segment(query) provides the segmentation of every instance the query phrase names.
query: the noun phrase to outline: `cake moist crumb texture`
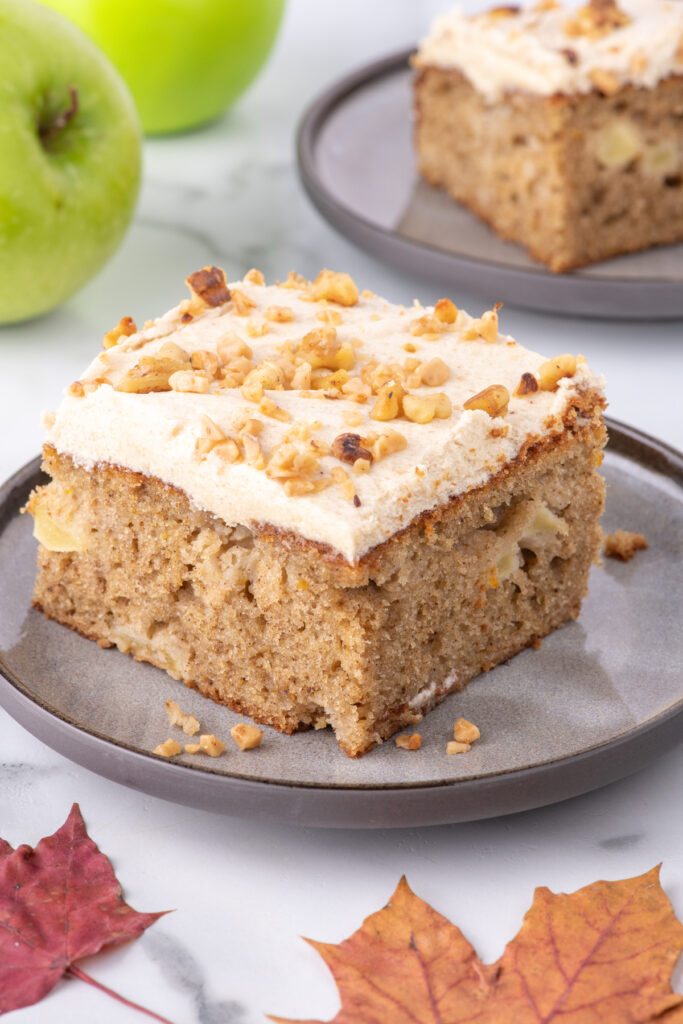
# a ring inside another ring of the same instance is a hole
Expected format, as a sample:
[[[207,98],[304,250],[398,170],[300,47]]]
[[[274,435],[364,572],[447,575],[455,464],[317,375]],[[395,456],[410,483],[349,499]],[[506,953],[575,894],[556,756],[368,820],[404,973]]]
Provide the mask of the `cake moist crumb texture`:
[[[49,427],[43,463],[51,478],[28,502],[40,543],[34,604],[47,615],[98,642],[152,663],[221,704],[284,732],[331,726],[343,751],[354,757],[417,721],[448,694],[578,615],[590,567],[599,554],[604,485],[597,471],[604,439],[602,387],[579,355],[545,359],[500,333],[496,309],[473,319],[446,299],[432,307],[397,307],[357,288],[349,275],[324,272],[312,283],[294,274],[281,286],[267,286],[256,270],[230,285],[217,267],[190,276],[191,298],[145,328],[108,331],[103,353],[68,391]]]

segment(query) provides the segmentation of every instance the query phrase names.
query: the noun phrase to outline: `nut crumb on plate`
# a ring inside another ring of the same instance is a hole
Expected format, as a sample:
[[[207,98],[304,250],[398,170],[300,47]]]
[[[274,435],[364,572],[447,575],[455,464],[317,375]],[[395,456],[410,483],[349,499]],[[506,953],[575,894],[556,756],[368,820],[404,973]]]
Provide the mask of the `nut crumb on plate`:
[[[397,747],[407,750],[418,750],[422,744],[422,736],[418,733],[414,733],[412,734],[401,734],[395,737],[395,743]]]
[[[253,749],[260,745],[263,737],[263,730],[253,725],[245,723],[240,723],[231,728],[230,732],[231,736],[241,751]]]

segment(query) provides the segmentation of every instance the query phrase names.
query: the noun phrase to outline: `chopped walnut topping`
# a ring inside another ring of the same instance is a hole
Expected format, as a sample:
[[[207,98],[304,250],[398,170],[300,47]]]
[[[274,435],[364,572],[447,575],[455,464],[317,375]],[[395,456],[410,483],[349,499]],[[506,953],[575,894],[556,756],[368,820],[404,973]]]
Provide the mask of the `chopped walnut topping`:
[[[298,290],[307,288],[311,283],[303,276],[294,271],[289,271],[287,279],[283,282],[277,282],[278,286],[285,289]]]
[[[471,744],[480,738],[480,730],[476,725],[461,717],[456,720],[454,724],[453,736],[455,740],[462,743]]]
[[[432,386],[438,386],[446,382],[450,376],[450,368],[440,357],[436,357],[424,363],[415,360],[416,365],[407,365],[414,363],[411,359],[406,359],[406,369],[410,374],[406,382],[408,387],[418,387],[422,385]]]
[[[475,410],[481,410],[485,412],[493,418],[500,416],[506,415],[510,396],[508,390],[502,385],[491,385],[480,392],[465,402],[463,408],[468,411]]]
[[[269,333],[269,325],[265,322],[260,322],[254,318],[252,317],[247,319],[245,327],[246,332],[249,337],[262,337]]]
[[[434,308],[434,315],[438,321],[448,324],[453,324],[457,321],[458,313],[458,308],[449,298],[441,298],[436,304]]]
[[[356,493],[354,484],[346,471],[340,467],[334,467],[330,473],[331,480],[340,487],[345,498],[352,502]]]
[[[395,737],[395,745],[399,748],[407,750],[416,750],[420,748],[422,744],[422,736],[418,733],[414,733],[410,735],[406,734],[402,734]]]
[[[269,360],[262,360],[256,367],[249,371],[245,379],[244,384],[249,386],[258,384],[264,390],[284,390],[286,382],[284,371],[277,363]]]
[[[342,386],[342,392],[344,396],[359,404],[364,404],[369,398],[372,393],[370,386],[366,384],[359,378],[353,377]],[[363,414],[350,412],[344,415],[348,417],[353,416],[361,416],[356,422],[361,422]],[[348,418],[349,425],[355,425]]]
[[[496,341],[498,337],[499,322],[498,311],[501,307],[501,303],[497,303],[493,309],[487,311],[478,319],[474,319],[468,327],[463,332],[461,336],[461,340],[475,340],[481,337],[486,341],[491,343]]]
[[[281,323],[294,321],[295,317],[294,312],[289,306],[271,306],[266,309],[264,315],[265,319],[272,322],[277,322]]]
[[[627,13],[621,10],[615,0],[590,0],[587,4],[577,9],[573,14],[564,24],[564,32],[571,37],[584,36],[590,39],[597,39],[631,23],[631,18]]]
[[[226,282],[225,272],[220,268],[213,266],[207,266],[202,269],[188,276],[185,282],[188,286],[192,294],[191,311],[198,312],[207,307],[217,307],[230,300],[231,294]]]
[[[292,389],[297,390],[308,390],[311,384],[312,369],[310,363],[304,362],[297,367],[290,383]]]
[[[271,418],[284,422],[290,421],[291,417],[287,411],[279,406],[271,399],[264,397],[259,404],[259,410],[265,415]]]
[[[414,353],[418,350],[415,344],[411,342],[406,343],[402,346],[404,350],[410,353]]]
[[[249,345],[234,331],[229,331],[217,341],[216,349],[221,365],[229,364],[232,360],[238,357],[244,357],[251,360],[253,356],[253,352]]]
[[[564,354],[545,362],[540,366],[537,372],[540,390],[545,391],[551,391],[555,390],[560,380],[565,377],[573,377],[576,372],[577,363],[576,357],[570,354]]]
[[[617,559],[626,562],[633,558],[637,551],[648,549],[648,542],[642,534],[618,529],[615,533],[605,536],[604,553],[606,557]]]
[[[242,456],[237,442],[231,438],[226,439],[214,445],[211,450],[215,454],[224,461],[232,464],[240,461]]]
[[[247,375],[253,368],[253,364],[251,360],[243,356],[238,356],[226,363],[217,382],[220,388],[229,389],[233,389],[238,387],[244,383]]]
[[[186,350],[174,342],[168,341],[161,345],[156,354],[156,358],[166,358],[176,360],[179,364],[184,365],[189,369],[190,361],[190,357]]]
[[[73,382],[68,386],[67,390],[67,394],[73,397],[84,397],[85,391],[83,383],[79,380]]]
[[[216,376],[218,371],[218,359],[215,354],[207,350],[195,350],[191,356],[190,362],[193,369],[205,372],[208,376],[212,378]]]
[[[612,71],[596,68],[589,71],[589,77],[594,86],[602,93],[606,96],[614,95],[621,88],[621,84],[617,76]]]
[[[127,316],[121,319],[117,325],[103,336],[102,347],[106,350],[116,345],[121,337],[128,337],[137,333],[137,327],[133,317]]]
[[[175,701],[169,699],[165,701],[165,706],[169,719],[169,724],[173,726],[176,725],[182,728],[183,732],[190,736],[195,735],[199,730],[200,724],[196,716],[183,712]]]
[[[265,286],[265,278],[261,271],[255,268],[252,268],[245,274],[244,279],[245,283],[249,283],[254,285],[261,286]]]
[[[518,397],[533,393],[538,391],[538,383],[533,374],[529,372],[524,372],[521,377],[517,388],[513,394]]]
[[[244,448],[245,460],[248,464],[259,470],[265,469],[265,459],[259,442],[257,438],[251,434],[247,433],[242,433],[240,437]]]
[[[351,433],[344,433],[337,436],[332,443],[331,451],[333,455],[341,461],[353,464],[359,459],[371,462],[373,458],[372,454],[367,448],[363,447],[363,440],[359,434]]]
[[[353,346],[349,343],[341,344],[337,338],[337,333],[334,327],[329,326],[315,329],[307,333],[298,343],[295,347],[294,354],[297,358],[307,362],[314,369],[324,367],[330,370],[344,369],[348,371],[352,369],[356,360],[356,356]]]
[[[359,474],[367,473],[371,466],[371,460],[366,458],[361,457],[355,460],[352,467],[354,473]]]
[[[394,453],[404,450],[407,446],[407,439],[399,432],[392,429],[389,429],[378,434],[369,434],[364,440],[365,444],[371,451],[375,461],[379,461],[384,458]]]
[[[342,414],[345,423],[349,426],[354,427],[359,425],[363,422],[364,416],[360,410],[344,410]]]
[[[454,741],[449,741],[446,746],[446,753],[449,755],[454,755],[468,753],[472,746],[468,743]]]
[[[253,749],[260,745],[263,737],[263,731],[259,728],[252,724],[240,723],[231,728],[230,733],[231,736],[241,751]]]
[[[205,414],[200,417],[203,431],[202,437],[198,438],[195,446],[195,450],[197,454],[203,457],[213,450],[217,444],[226,440],[225,434],[211,418]]]
[[[346,273],[338,273],[324,268],[312,284],[312,295],[315,300],[328,300],[344,306],[352,306],[358,302],[358,289],[350,275]]]
[[[410,335],[423,337],[426,340],[438,340],[440,336],[440,332],[447,328],[448,324],[435,315],[425,314],[412,322],[410,326]]]
[[[280,480],[293,479],[299,477],[310,478],[319,469],[319,454],[307,447],[300,447],[291,442],[282,442],[273,449],[266,470],[267,475],[273,479]]]
[[[379,388],[377,400],[370,413],[370,417],[375,420],[386,421],[397,418],[402,413],[402,405],[405,392],[401,384],[392,381]]]
[[[250,311],[255,308],[256,304],[243,292],[238,290],[233,290],[231,296],[233,303],[233,308],[236,315],[245,317],[249,315]]]
[[[129,393],[146,393],[168,391],[172,390],[171,378],[178,372],[187,372],[187,358],[183,360],[160,356],[147,356],[140,358],[139,362],[125,373],[116,387],[117,391]],[[206,380],[206,390],[208,390],[208,380]]]
[[[338,310],[330,309],[323,309],[316,313],[316,318],[320,321],[335,326],[342,324],[342,318],[341,314]]]
[[[403,399],[403,410],[405,417],[415,423],[425,424],[430,422],[435,418],[448,418],[452,412],[452,404],[447,395],[441,393],[430,395],[405,395]]]
[[[178,392],[193,393],[208,393],[210,386],[210,378],[204,373],[199,371],[182,370],[172,373],[168,380],[171,389]]]
[[[176,741],[170,738],[163,743],[154,748],[153,753],[160,756],[168,758],[173,757],[181,753],[182,749],[180,744]]]

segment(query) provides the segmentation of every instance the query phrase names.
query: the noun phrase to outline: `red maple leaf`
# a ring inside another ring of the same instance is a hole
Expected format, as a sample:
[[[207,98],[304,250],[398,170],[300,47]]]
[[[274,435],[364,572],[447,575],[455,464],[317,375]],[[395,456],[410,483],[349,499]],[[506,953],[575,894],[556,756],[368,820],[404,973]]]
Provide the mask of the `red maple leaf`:
[[[74,804],[64,825],[50,837],[41,839],[35,849],[23,844],[15,850],[0,838],[0,1014],[36,1003],[47,995],[68,970],[84,980],[92,982],[81,970],[72,967],[75,961],[98,952],[105,946],[116,946],[139,936],[164,913],[138,913],[123,900],[121,889],[109,861],[89,837],[78,805]]]

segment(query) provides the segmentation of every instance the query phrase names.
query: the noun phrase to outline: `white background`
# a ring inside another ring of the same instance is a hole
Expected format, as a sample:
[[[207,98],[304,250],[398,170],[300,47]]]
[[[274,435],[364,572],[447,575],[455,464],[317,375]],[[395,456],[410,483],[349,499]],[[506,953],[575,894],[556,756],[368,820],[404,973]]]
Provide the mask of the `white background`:
[[[663,882],[683,918],[682,747],[636,777],[558,806],[487,822],[429,829],[368,832],[301,830],[220,817],[155,800],[98,778],[48,750],[0,711],[0,834],[14,845],[35,842],[61,825],[73,801],[79,801],[92,836],[113,861],[128,900],[140,910],[176,909],[135,944],[82,965],[100,980],[181,1024],[253,1024],[267,1011],[284,1016],[327,1019],[338,1010],[335,989],[321,961],[299,935],[339,942],[387,900],[403,872],[415,890],[462,927],[486,961],[497,957],[518,928],[536,884],[567,892],[598,879],[636,875],[663,859]],[[103,272],[63,308],[39,321],[0,330],[0,477],[6,477],[38,452],[41,443],[40,410],[56,406],[64,384],[76,378],[98,348],[102,333],[127,313],[139,320],[159,314],[184,296],[183,277],[207,262],[223,264],[230,280],[255,264],[272,280],[295,268],[311,277],[324,265],[351,271],[357,282],[396,301],[435,300],[443,289],[390,270],[353,247],[323,222],[302,193],[294,168],[294,131],[300,115],[317,93],[341,74],[370,59],[414,42],[443,3],[292,0],[272,59],[259,81],[223,121],[191,134],[147,143],[145,181],[136,220],[119,252]],[[682,323],[634,323],[555,318],[505,306],[503,328],[528,346],[549,353],[582,350],[594,369],[607,375],[611,415],[682,447],[680,382],[683,378]],[[144,1020],[79,982],[62,983],[42,1005],[16,1013],[17,1024]],[[458,291],[452,297],[472,313],[482,309],[482,301]]]

